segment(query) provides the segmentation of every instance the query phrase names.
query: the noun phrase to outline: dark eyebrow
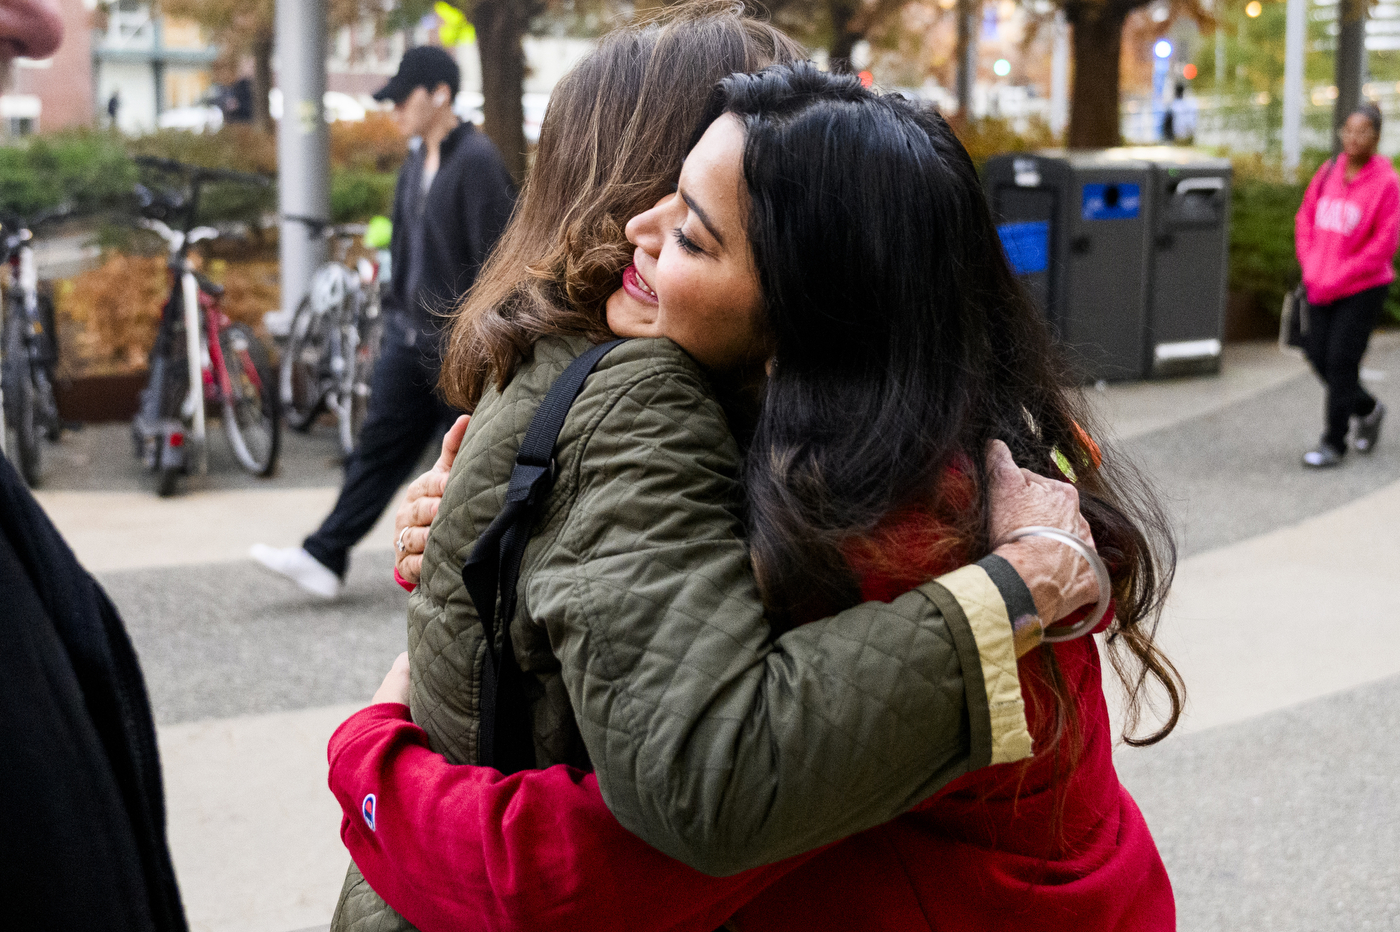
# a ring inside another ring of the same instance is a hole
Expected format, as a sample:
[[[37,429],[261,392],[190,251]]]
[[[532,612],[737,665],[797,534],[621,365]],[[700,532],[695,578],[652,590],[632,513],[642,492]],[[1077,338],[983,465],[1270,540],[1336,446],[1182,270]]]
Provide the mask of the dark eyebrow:
[[[724,240],[706,214],[687,193],[681,192],[681,196],[687,205],[699,218],[706,229],[714,238],[720,246],[724,246]]]

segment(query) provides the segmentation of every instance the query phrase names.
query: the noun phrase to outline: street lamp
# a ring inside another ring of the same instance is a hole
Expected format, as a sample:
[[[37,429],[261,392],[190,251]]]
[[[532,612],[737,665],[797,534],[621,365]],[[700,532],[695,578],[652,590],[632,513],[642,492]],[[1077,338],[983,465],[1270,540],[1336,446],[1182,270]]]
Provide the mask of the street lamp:
[[[1011,65],[1007,59],[1002,58],[997,60],[993,66],[993,70],[996,75],[1000,77],[1006,77],[1011,72]]]
[[[1173,47],[1170,41],[1166,39],[1159,39],[1154,46],[1154,54],[1156,58],[1164,60],[1170,58],[1173,51]]]
[[[1246,6],[1245,10],[1246,14],[1249,18],[1256,18],[1260,16],[1262,12],[1262,3],[1258,0],[1251,0]]]

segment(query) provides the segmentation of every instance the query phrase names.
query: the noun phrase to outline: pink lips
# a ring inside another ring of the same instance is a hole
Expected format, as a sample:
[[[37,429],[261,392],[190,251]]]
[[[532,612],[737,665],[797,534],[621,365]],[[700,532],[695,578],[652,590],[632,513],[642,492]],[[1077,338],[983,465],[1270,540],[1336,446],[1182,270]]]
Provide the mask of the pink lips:
[[[637,300],[647,304],[655,305],[659,303],[656,295],[639,275],[634,264],[629,266],[624,270],[622,283],[624,291],[630,296]]]

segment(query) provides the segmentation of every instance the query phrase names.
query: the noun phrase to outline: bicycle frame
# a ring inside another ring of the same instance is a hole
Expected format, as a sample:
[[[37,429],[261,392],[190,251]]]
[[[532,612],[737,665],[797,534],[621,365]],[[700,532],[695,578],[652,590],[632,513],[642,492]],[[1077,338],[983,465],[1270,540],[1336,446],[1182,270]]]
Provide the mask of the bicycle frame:
[[[202,475],[207,473],[207,442],[205,416],[204,387],[200,341],[201,327],[201,308],[199,288],[188,259],[182,256],[180,279],[186,340],[186,351],[188,367],[189,391],[184,407],[191,412],[191,428],[195,443],[193,470],[195,474]],[[212,345],[213,341],[206,338],[211,347],[211,355],[214,350]]]

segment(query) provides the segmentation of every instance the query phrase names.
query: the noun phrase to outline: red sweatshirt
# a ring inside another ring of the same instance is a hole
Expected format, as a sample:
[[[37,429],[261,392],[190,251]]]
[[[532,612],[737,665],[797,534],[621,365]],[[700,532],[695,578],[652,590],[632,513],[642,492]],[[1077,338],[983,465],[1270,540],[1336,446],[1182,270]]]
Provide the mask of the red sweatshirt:
[[[1078,709],[1083,750],[1078,767],[1055,789],[1055,759],[1049,755],[970,773],[899,819],[815,852],[728,878],[710,878],[653,850],[619,825],[606,808],[593,777],[561,766],[504,777],[490,768],[452,765],[433,751],[402,705],[375,705],[348,719],[330,740],[330,785],[343,807],[342,838],[371,887],[424,932],[455,930],[713,930],[730,918],[741,932],[810,932],[814,929],[972,932],[1001,927],[1045,930],[1167,932],[1175,928],[1174,902],[1167,875],[1143,818],[1115,774],[1097,649],[1090,637],[1053,647]],[[895,515],[870,548],[850,554],[867,599],[887,600],[946,569],[954,558],[924,517]],[[1032,651],[1019,665],[1033,736],[1047,738],[1050,693],[1040,680],[1040,653]],[[920,555],[891,562],[889,553]]]
[[[1345,156],[1324,163],[1310,183],[1295,219],[1295,246],[1310,304],[1323,305],[1394,281],[1393,259],[1400,241],[1400,180],[1389,160],[1375,154],[1349,183],[1346,179]]]

